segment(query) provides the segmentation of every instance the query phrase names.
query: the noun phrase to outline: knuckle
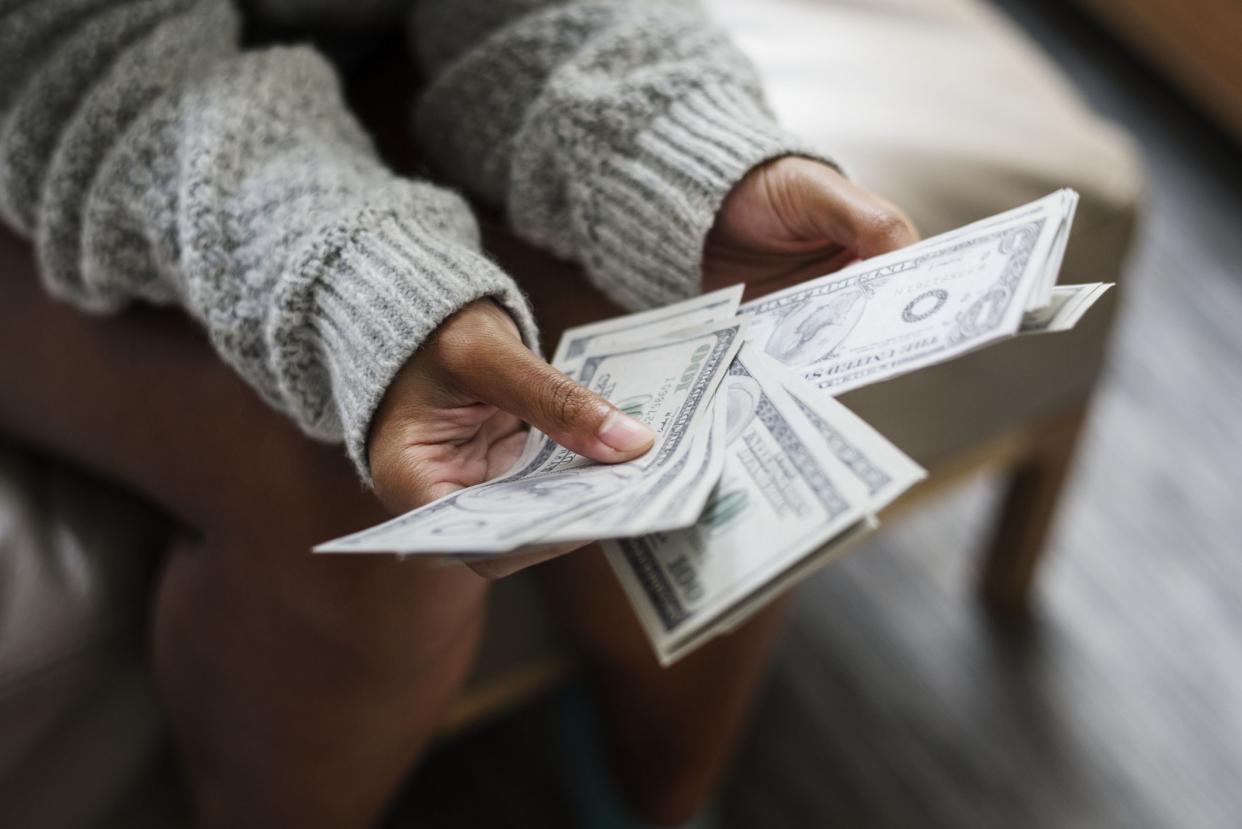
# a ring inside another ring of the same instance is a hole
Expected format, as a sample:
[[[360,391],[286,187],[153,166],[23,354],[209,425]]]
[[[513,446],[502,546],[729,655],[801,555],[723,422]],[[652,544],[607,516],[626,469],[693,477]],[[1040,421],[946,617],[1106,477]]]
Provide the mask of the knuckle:
[[[543,399],[547,414],[557,422],[566,425],[577,423],[591,409],[592,397],[589,392],[566,375],[556,372],[548,375]]]
[[[896,249],[915,241],[917,236],[910,221],[899,209],[885,203],[877,206],[863,217],[860,226],[864,238],[868,239],[872,248],[883,251]]]
[[[371,467],[373,486],[376,497],[386,506],[393,510],[402,511],[421,506],[430,500],[429,493],[434,481],[428,470],[428,465],[418,452],[407,450],[384,453],[372,459]]]
[[[441,325],[432,342],[432,350],[435,361],[452,375],[465,374],[476,368],[481,361],[503,350],[506,340],[504,327],[489,313],[459,313]]]
[[[381,503],[390,508],[399,507],[402,500],[400,477],[393,465],[386,457],[382,459],[373,459],[371,465],[373,489],[375,495]]]
[[[892,239],[904,236],[906,229],[906,222],[894,211],[882,208],[867,218],[867,228],[873,236],[885,239]]]
[[[442,326],[434,340],[436,349],[442,357],[448,360],[456,359],[470,350],[472,343],[477,341],[481,333],[478,324],[468,318],[454,318]]]

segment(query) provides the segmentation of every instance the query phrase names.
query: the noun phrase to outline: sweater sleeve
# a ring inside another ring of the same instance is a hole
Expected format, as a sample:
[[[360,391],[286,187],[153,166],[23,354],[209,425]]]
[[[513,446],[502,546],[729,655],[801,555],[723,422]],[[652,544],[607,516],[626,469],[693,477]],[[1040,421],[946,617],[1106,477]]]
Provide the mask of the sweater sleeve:
[[[719,28],[709,22],[697,3],[661,0],[421,0],[412,13],[412,44],[429,84],[415,111],[416,132],[434,164],[478,196],[503,208],[516,232],[531,242],[582,265],[595,285],[624,306],[638,308],[676,301],[698,292],[704,240],[727,193],[750,169],[765,161],[788,154],[819,155],[777,127],[766,107],[753,68]]]
[[[346,110],[334,72],[321,56],[305,47],[241,51],[237,13],[227,0],[43,0],[0,5],[0,216],[35,242],[44,281],[51,292],[89,311],[110,312],[136,300],[179,304],[204,325],[217,351],[266,398],[317,439],[343,440],[365,479],[365,442],[372,413],[397,370],[439,322],[473,299],[493,296],[516,318],[528,344],[536,343],[534,324],[520,291],[481,253],[477,226],[461,197],[429,185],[397,178],[383,167],[368,139]]]

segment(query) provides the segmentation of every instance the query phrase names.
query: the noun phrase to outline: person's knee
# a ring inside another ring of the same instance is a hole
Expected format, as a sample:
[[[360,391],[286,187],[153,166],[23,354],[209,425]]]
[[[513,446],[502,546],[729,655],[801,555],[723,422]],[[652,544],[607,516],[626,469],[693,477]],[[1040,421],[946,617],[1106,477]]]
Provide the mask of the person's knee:
[[[368,655],[408,652],[410,660],[428,659],[471,638],[480,626],[488,584],[463,566],[390,555],[336,555],[312,553],[315,544],[372,525],[389,517],[377,500],[364,486],[339,448],[313,442],[270,413],[256,409],[257,401],[237,400],[237,410],[227,415],[231,432],[244,432],[244,440],[229,444],[219,457],[205,457],[195,475],[213,497],[196,499],[196,514],[188,517],[191,533],[177,557],[194,557],[194,566],[170,567],[169,575],[184,583],[174,593],[178,601],[204,607],[190,592],[205,589],[248,624],[280,625],[318,646],[361,651]],[[208,435],[203,439],[211,445],[223,444]]]

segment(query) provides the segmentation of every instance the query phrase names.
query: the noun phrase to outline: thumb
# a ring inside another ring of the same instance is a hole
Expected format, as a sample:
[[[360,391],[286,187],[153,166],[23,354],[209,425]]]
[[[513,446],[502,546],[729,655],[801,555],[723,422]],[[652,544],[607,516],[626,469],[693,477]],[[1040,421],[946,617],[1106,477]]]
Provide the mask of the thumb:
[[[809,163],[798,167],[796,175],[786,179],[785,186],[790,193],[789,206],[812,223],[819,234],[855,251],[860,258],[867,258],[895,250],[918,241],[919,236],[910,219],[897,207],[861,187],[826,165]]]
[[[518,341],[510,341],[503,346],[479,349],[475,356],[475,369],[469,390],[482,401],[520,418],[546,434],[558,444],[595,461],[612,463],[630,460],[645,453],[654,443],[656,433],[649,426],[625,414],[603,398],[577,383],[534,354]]]

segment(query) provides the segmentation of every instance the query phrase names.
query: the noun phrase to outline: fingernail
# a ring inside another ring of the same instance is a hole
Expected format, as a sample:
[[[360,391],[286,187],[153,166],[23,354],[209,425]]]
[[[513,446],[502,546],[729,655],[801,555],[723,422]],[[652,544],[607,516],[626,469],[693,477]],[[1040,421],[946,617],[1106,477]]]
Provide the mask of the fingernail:
[[[615,409],[612,409],[601,425],[598,434],[599,439],[608,446],[620,452],[627,452],[642,448],[650,444],[655,439],[655,431],[647,425]]]

